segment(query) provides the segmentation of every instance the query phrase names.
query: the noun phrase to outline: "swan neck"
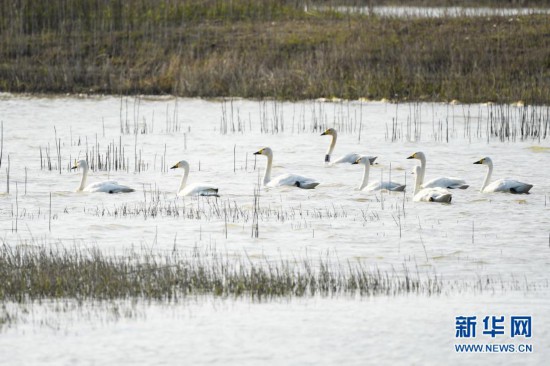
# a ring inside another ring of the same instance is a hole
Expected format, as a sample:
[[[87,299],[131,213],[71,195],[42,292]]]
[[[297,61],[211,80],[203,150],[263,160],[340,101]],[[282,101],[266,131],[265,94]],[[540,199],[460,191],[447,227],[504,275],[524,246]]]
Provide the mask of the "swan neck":
[[[418,185],[420,186],[423,184],[425,176],[426,164],[426,160],[425,156],[422,155],[420,158],[420,164],[421,162],[420,169],[421,167],[419,177],[417,177]]]
[[[330,157],[332,154],[334,150],[337,138],[337,134],[335,132],[332,136],[331,134],[331,142],[327,151],[326,155],[329,157],[329,161],[326,162],[328,162],[330,161]]]
[[[266,168],[264,173],[263,184],[266,185],[270,182],[271,178],[271,171],[272,167],[273,155],[271,154],[269,155],[267,155],[267,161]]]
[[[83,168],[83,172],[80,184],[78,188],[77,187],[77,192],[79,192],[83,191],[86,185],[87,179],[87,177],[89,169],[87,165],[84,165]]]
[[[422,174],[420,173],[416,175],[415,176],[415,185],[414,192],[413,196],[414,196],[421,190],[422,180]]]
[[[493,166],[492,162],[488,162],[487,165],[488,168],[486,176],[480,191],[483,192],[484,190],[490,182],[493,170]]]
[[[182,191],[185,188],[187,179],[189,174],[189,167],[184,167],[184,173],[181,180],[180,185],[178,189],[178,193]]]
[[[367,186],[368,182],[370,169],[368,161],[367,164],[364,165],[364,169],[363,178],[360,186],[359,189],[360,190],[364,189]]]

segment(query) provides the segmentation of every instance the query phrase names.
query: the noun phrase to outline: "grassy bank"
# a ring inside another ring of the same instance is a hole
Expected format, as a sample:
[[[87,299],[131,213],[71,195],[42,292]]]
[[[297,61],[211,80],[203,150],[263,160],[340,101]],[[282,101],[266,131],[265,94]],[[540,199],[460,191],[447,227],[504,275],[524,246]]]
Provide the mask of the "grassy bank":
[[[497,17],[426,19],[404,19],[305,11],[303,1],[281,1],[267,0],[261,3],[246,0],[201,2],[189,0],[180,2],[144,0],[138,3],[127,1],[30,1],[15,4],[2,3],[0,29],[0,90],[16,92],[158,94],[174,94],[193,97],[237,96],[258,98],[269,97],[292,99],[327,97],[446,101],[456,99],[466,102],[508,102],[523,100],[528,103],[550,103],[550,24],[546,16]]]

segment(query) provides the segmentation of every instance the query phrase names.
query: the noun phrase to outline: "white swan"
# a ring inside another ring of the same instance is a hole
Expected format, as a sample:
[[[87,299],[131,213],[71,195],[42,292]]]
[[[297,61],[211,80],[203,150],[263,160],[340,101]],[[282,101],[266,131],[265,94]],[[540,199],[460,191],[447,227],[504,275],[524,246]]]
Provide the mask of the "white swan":
[[[80,160],[70,169],[74,169],[83,168],[83,173],[82,178],[79,186],[75,192],[93,192],[116,193],[125,193],[132,192],[135,190],[126,186],[120,185],[115,181],[105,181],[93,183],[87,186],[86,185],[87,178],[89,167],[85,160]]]
[[[431,188],[421,188],[423,179],[420,166],[415,166],[413,170],[415,177],[415,188],[414,192],[413,201],[420,202],[436,202],[451,203],[452,198],[452,194],[444,188],[437,187]]]
[[[361,156],[352,164],[360,164],[364,165],[364,173],[363,178],[361,184],[358,188],[359,190],[372,191],[380,190],[397,191],[404,191],[405,185],[391,181],[375,181],[367,185],[369,177],[370,165],[372,164],[368,156]]]
[[[219,197],[218,192],[218,188],[210,185],[198,183],[187,185],[186,184],[190,169],[188,161],[182,160],[177,163],[169,169],[175,169],[179,168],[184,169],[184,174],[182,177],[180,185],[177,192],[177,196],[214,196]]]
[[[474,164],[482,164],[488,166],[488,170],[485,179],[481,188],[480,192],[484,193],[495,192],[506,192],[518,194],[529,194],[529,190],[533,187],[533,185],[509,179],[500,179],[489,183],[492,175],[493,167],[493,162],[488,156],[478,161],[474,162]]]
[[[313,179],[293,174],[283,174],[271,179],[271,173],[273,157],[273,151],[268,147],[266,147],[254,153],[254,155],[265,155],[267,158],[267,164],[263,180],[263,185],[268,187],[287,186],[295,186],[304,189],[313,189],[320,184]]]
[[[421,168],[419,174],[421,177],[421,188],[434,188],[436,187],[454,189],[465,189],[469,187],[464,180],[458,178],[448,177],[442,177],[433,179],[425,183],[424,182],[426,166],[426,158],[423,152],[416,152],[406,159],[416,159],[420,160],[421,164]]]
[[[325,163],[329,164],[333,150],[334,150],[337,138],[337,133],[335,129],[329,128],[320,135],[323,136],[327,135],[333,136],[325,157]],[[355,153],[349,153],[342,156],[335,160],[331,165],[345,163],[350,164],[354,164],[358,158],[360,158],[362,155]],[[368,156],[371,164],[375,161],[377,157]]]

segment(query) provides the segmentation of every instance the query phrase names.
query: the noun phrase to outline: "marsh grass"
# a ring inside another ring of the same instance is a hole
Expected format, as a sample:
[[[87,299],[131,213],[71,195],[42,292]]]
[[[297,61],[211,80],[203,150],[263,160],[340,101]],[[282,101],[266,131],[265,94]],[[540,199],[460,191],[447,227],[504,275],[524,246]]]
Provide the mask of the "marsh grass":
[[[138,3],[127,1],[32,1],[1,4],[0,31],[0,90],[20,92],[60,92],[126,94],[169,94],[193,97],[237,96],[251,98],[307,99],[325,97],[447,101],[455,99],[465,102],[513,102],[522,100],[528,103],[548,104],[550,92],[547,68],[550,25],[545,14],[514,17],[467,17],[428,19],[382,17],[306,10],[307,1],[244,0],[226,1],[142,1]]]
[[[140,253],[132,252],[119,256],[107,256],[96,248],[89,249],[36,246],[20,246],[10,247],[4,244],[0,249],[0,298],[4,301],[24,302],[28,300],[64,298],[87,299],[101,299],[134,298],[176,300],[180,297],[196,294],[210,294],[218,296],[248,296],[259,298],[282,296],[297,296],[351,294],[366,296],[413,293],[430,295],[441,293],[442,281],[435,275],[424,278],[417,273],[410,273],[406,268],[399,272],[384,272],[374,269],[368,269],[356,263],[335,264],[326,259],[271,262],[267,260],[254,262],[245,257],[235,257],[214,252],[202,252],[197,249],[189,253],[176,251],[165,254],[155,254],[147,251]]]
[[[360,262],[341,262],[336,258],[328,258],[272,261],[265,258],[251,260],[248,256],[223,254],[212,249],[203,250],[159,252],[132,250],[121,255],[106,255],[97,248],[86,248],[39,245],[24,245],[8,246],[5,242],[0,249],[0,302],[24,302],[45,299],[105,300],[128,299],[149,299],[173,301],[192,295],[212,295],[226,297],[244,296],[260,299],[277,297],[328,296],[343,295],[364,296],[416,294],[430,296],[456,291],[536,290],[537,286],[522,280],[507,282],[500,278],[479,277],[470,281],[446,281],[436,274],[420,274],[417,269],[412,271],[407,267],[389,271],[382,271],[376,268],[368,268]]]

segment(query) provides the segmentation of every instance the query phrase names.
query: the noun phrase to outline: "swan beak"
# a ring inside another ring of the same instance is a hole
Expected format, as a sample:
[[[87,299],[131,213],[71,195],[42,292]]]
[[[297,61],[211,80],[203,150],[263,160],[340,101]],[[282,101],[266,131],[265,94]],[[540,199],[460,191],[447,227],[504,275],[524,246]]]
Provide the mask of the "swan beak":
[[[351,164],[353,165],[358,164],[360,159],[358,159]]]
[[[406,159],[414,159],[415,158],[415,154],[413,154]]]
[[[169,169],[175,169],[179,167],[177,163],[176,165],[173,166]]]
[[[78,169],[78,167],[75,163],[75,165],[71,167],[71,170]]]
[[[483,164],[483,159],[480,160],[473,163],[474,164]]]
[[[254,153],[252,154],[257,155],[261,155],[262,154],[262,150],[260,150]]]
[[[319,136],[322,136],[327,135],[326,131],[324,132]]]

